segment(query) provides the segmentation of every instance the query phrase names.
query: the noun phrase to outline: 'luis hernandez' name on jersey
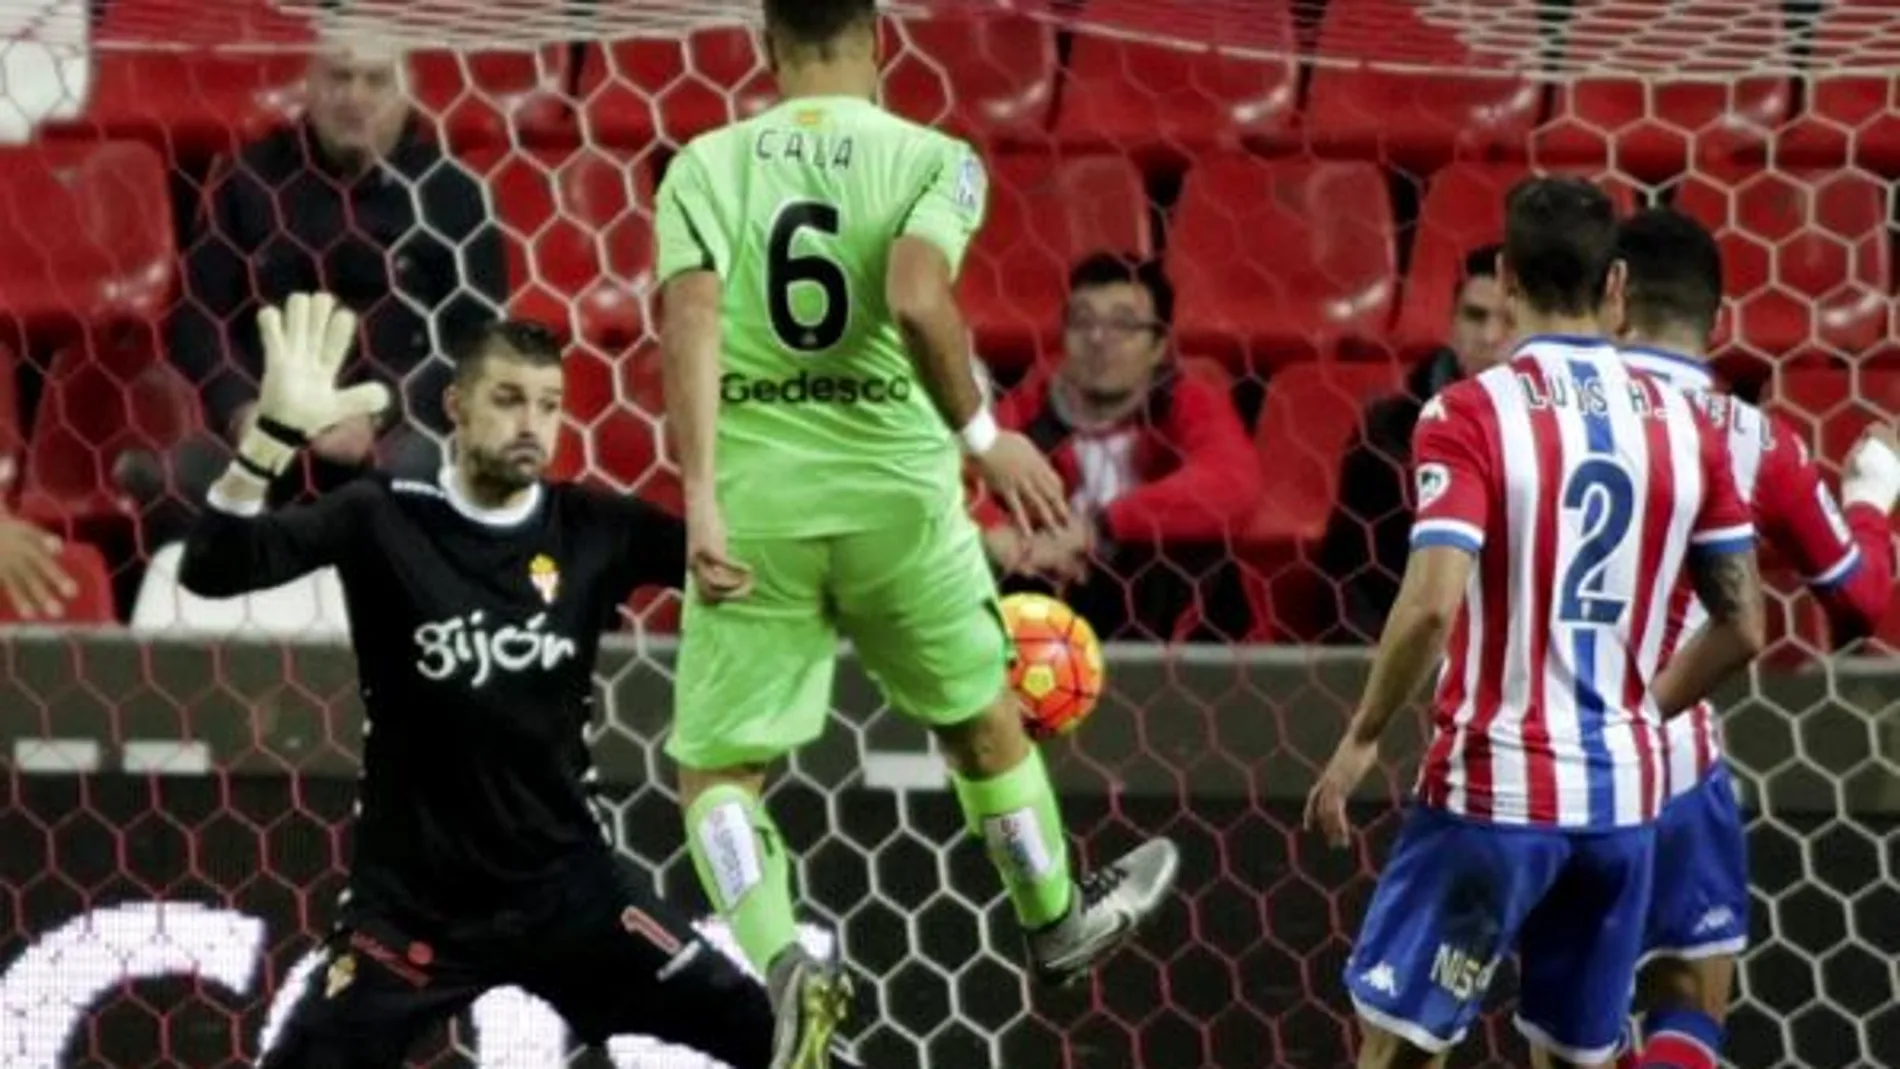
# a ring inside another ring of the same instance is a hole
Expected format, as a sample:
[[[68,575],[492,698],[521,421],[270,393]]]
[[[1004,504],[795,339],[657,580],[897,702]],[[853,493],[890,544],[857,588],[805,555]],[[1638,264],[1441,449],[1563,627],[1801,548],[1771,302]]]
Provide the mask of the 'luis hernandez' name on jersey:
[[[446,473],[434,483],[365,477],[308,505],[262,513],[214,497],[187,543],[179,575],[185,587],[211,597],[269,588],[324,567],[336,568],[344,592],[367,718],[351,898],[439,921],[467,918],[528,899],[575,860],[604,855],[607,845],[590,805],[591,763],[582,734],[594,709],[593,673],[601,633],[636,586],[680,584],[684,569],[684,539],[680,521],[636,499],[552,483],[537,485],[517,508],[486,510],[463,498]]]

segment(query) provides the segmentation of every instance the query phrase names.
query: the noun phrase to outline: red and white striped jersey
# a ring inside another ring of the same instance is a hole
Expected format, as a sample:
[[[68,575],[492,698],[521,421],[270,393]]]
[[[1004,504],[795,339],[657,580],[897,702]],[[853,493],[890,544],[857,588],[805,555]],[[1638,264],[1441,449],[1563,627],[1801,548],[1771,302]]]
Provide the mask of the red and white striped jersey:
[[[1707,366],[1693,358],[1659,349],[1626,347],[1622,352],[1626,365],[1687,392],[1718,430],[1726,432],[1737,492],[1749,506],[1758,535],[1791,567],[1796,569],[1828,610],[1837,640],[1870,632],[1877,627],[1888,602],[1894,571],[1894,551],[1886,514],[1864,502],[1841,510],[1805,447],[1786,425],[1747,403],[1716,392]],[[1711,703],[1706,702],[1668,722],[1665,740],[1669,798],[1691,791],[1721,760],[1721,739]],[[1676,628],[1664,645],[1671,651],[1707,622],[1707,614],[1686,585],[1675,593],[1670,612]]]
[[[1669,609],[1691,549],[1719,553],[1753,546],[1751,521],[1734,485],[1725,439],[1683,393],[1626,367],[1612,343],[1591,337],[1537,336],[1522,342],[1510,361],[1447,389],[1423,408],[1414,439],[1416,510],[1412,547],[1447,545],[1468,549],[1478,559],[1450,638],[1433,711],[1434,735],[1420,770],[1419,801],[1463,816],[1506,824],[1591,828],[1630,827],[1655,818],[1664,799],[1663,720],[1650,691],[1672,633]]]

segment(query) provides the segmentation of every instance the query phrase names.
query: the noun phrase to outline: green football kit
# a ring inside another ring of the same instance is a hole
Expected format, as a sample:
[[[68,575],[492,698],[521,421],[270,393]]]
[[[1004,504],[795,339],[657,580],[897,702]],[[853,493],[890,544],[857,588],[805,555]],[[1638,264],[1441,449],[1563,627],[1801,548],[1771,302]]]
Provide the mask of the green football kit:
[[[716,488],[732,558],[754,570],[754,589],[743,599],[708,605],[688,583],[667,752],[685,768],[716,771],[762,766],[819,737],[829,713],[839,638],[848,638],[895,710],[931,726],[955,725],[985,712],[1004,692],[1010,645],[978,529],[965,510],[958,443],[928,396],[884,295],[893,242],[908,235],[936,245],[956,270],[984,217],[987,174],[966,143],[890,114],[866,99],[808,96],[699,137],[672,160],[656,200],[659,281],[710,270],[722,281]],[[752,962],[763,972],[794,940],[788,858],[765,805],[747,790],[726,782],[700,792],[686,813],[688,843],[703,885]],[[951,777],[972,832],[983,839],[1024,925],[1037,929],[1067,915],[1072,892],[1061,820],[1039,752],[985,780]]]
[[[755,590],[744,600],[711,606],[686,598],[670,754],[688,767],[717,768],[770,761],[816,738],[828,714],[839,634],[848,637],[896,710],[931,724],[956,723],[984,710],[1002,691],[1008,650],[979,533],[965,511],[958,443],[929,398],[884,299],[886,267],[893,239],[906,234],[929,240],[956,266],[983,219],[986,182],[981,160],[966,144],[855,98],[805,98],[696,139],[672,162],[658,196],[659,277],[708,268],[724,280],[720,397],[716,444],[717,491],[733,557],[755,570]]]

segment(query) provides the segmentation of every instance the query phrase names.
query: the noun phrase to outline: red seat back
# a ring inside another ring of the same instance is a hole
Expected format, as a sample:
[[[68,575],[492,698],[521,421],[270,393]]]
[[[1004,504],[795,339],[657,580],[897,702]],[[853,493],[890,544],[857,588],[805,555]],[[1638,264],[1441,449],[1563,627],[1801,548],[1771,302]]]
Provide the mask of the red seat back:
[[[1038,343],[1058,336],[1069,270],[1084,256],[1101,250],[1147,257],[1153,250],[1146,193],[1134,165],[1121,157],[999,156],[992,158],[987,218],[963,265],[960,282],[963,304],[985,358],[1000,364],[1014,363],[1032,353]]]
[[[1886,330],[1892,278],[1889,226],[1890,186],[1859,170],[1700,171],[1685,179],[1674,203],[1716,231],[1723,253],[1725,293],[1730,294],[1725,339],[1766,354],[1855,356],[1879,343]]]
[[[132,448],[161,452],[201,426],[197,398],[190,385],[170,365],[141,344],[118,347],[101,345],[96,351],[80,345],[63,349],[54,356],[34,421],[22,491],[22,508],[37,516],[113,513],[121,507],[111,470],[120,454]]]
[[[645,148],[656,135],[672,145],[681,145],[703,131],[765,109],[778,99],[776,86],[749,30],[723,28],[700,31],[680,38],[632,38],[587,45],[578,83],[582,128],[587,142],[599,146]]]
[[[409,56],[410,90],[421,113],[431,119],[450,145],[460,149],[510,145],[519,142],[534,144],[559,139],[572,127],[565,100],[569,71],[569,48],[565,45],[549,45],[530,50],[464,52],[444,49],[414,52]]]
[[[1276,362],[1328,351],[1342,339],[1384,339],[1395,299],[1396,277],[1393,222],[1384,174],[1371,163],[1298,160],[1273,161],[1225,156],[1202,160],[1188,174],[1169,237],[1168,263],[1179,294],[1177,330],[1181,344],[1195,351],[1232,354],[1237,346],[1261,361]]]
[[[1206,12],[1217,20],[1217,49],[1198,42],[1173,43],[1169,38],[1182,12],[1136,0],[1097,0],[1089,6],[1087,26],[1076,35],[1069,58],[1057,122],[1057,135],[1065,145],[1130,155],[1139,159],[1237,149],[1248,143],[1277,141],[1289,133],[1296,114],[1299,74],[1291,8],[1284,0],[1264,0],[1235,9]]]
[[[1875,56],[1891,37],[1894,8],[1890,0],[1835,0],[1821,8],[1808,43],[1810,68],[1818,72],[1809,85],[1804,115],[1778,147],[1783,160],[1801,164],[1836,164],[1847,161],[1888,173],[1900,167],[1900,98],[1895,95],[1900,82]],[[1831,74],[1824,72],[1851,68],[1855,73]]]
[[[94,76],[84,112],[75,120],[48,125],[48,134],[82,133],[109,138],[138,140],[154,145],[170,158],[191,161],[231,153],[299,114],[304,102],[304,77],[309,59],[296,53],[251,55],[164,52],[139,50],[96,52]]]
[[[1566,66],[1575,69],[1673,70],[1703,78],[1584,78],[1559,89],[1551,121],[1539,131],[1536,147],[1539,161],[1613,159],[1620,171],[1652,179],[1672,175],[1693,159],[1723,158],[1761,145],[1788,116],[1794,95],[1791,78],[1776,76],[1733,77],[1749,70],[1786,69],[1790,62],[1779,10],[1767,5],[1741,9],[1717,0],[1595,0],[1579,4],[1564,32]]]
[[[883,23],[884,56],[883,100],[893,111],[920,122],[984,141],[1045,143],[1049,115],[1055,102],[1058,67],[1055,32],[1048,23],[1019,15],[1000,14],[981,17],[941,16],[917,20],[886,19]]]
[[[176,274],[173,227],[164,160],[148,145],[130,142],[46,143],[0,150],[0,288],[0,317],[24,322],[31,331],[55,323],[106,323],[118,321],[155,321],[169,306]]]
[[[1381,157],[1412,165],[1468,150],[1518,151],[1540,114],[1542,94],[1535,82],[1520,73],[1541,46],[1536,4],[1520,0],[1497,0],[1481,5],[1436,5],[1430,15],[1410,0],[1328,0],[1322,22],[1309,104],[1309,132],[1315,145],[1330,151],[1378,152]],[[1447,70],[1488,72],[1484,74],[1444,75]],[[1433,73],[1406,73],[1404,67]]]
[[[1866,427],[1877,422],[1893,425],[1900,420],[1900,371],[1851,370],[1834,368],[1783,368],[1764,398],[1766,408],[1788,423],[1824,469],[1837,476],[1843,461]]]
[[[1246,537],[1249,542],[1311,542],[1322,537],[1336,498],[1339,465],[1355,433],[1366,403],[1402,390],[1405,378],[1399,365],[1384,362],[1363,364],[1320,361],[1292,365],[1277,371],[1269,382],[1256,434],[1256,447],[1266,474],[1266,494]]]
[[[638,336],[644,321],[643,296],[651,276],[651,180],[644,166],[632,159],[585,147],[571,150],[523,150],[475,155],[469,162],[490,188],[498,222],[508,238],[513,313],[568,330],[576,336],[608,344],[626,344]]]

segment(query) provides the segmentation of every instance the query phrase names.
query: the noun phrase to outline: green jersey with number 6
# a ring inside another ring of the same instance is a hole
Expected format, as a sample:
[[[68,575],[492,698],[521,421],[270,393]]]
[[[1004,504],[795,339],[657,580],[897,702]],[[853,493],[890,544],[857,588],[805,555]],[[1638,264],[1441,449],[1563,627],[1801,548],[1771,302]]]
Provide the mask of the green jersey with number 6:
[[[953,504],[961,498],[960,463],[955,441],[921,383],[884,295],[891,244],[902,234],[929,240],[943,251],[955,271],[983,217],[986,181],[982,163],[969,145],[855,98],[802,98],[693,140],[671,163],[657,199],[658,273],[662,282],[686,270],[714,270],[724,282],[716,465],[721,508],[733,533],[765,537],[839,534],[883,526],[890,516],[916,515],[919,502]]]

